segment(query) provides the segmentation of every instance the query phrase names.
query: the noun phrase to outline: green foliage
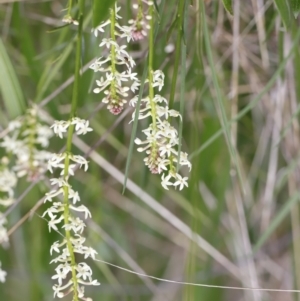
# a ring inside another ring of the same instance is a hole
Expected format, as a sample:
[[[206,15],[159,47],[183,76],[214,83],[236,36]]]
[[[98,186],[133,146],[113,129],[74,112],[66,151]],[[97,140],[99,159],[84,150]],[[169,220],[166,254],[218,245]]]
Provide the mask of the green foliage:
[[[293,13],[295,17],[296,19],[298,15],[300,10],[300,0],[291,0],[291,6]]]
[[[222,0],[224,6],[227,12],[228,12],[232,15],[233,14],[232,1],[233,0]]]
[[[14,118],[20,115],[24,112],[25,106],[25,102],[19,82],[10,59],[4,45],[2,40],[0,38],[0,88],[4,103],[6,109],[10,117],[10,118]]]
[[[107,19],[109,14],[109,10],[114,4],[116,0],[93,0],[93,10],[92,8],[93,14],[93,27],[95,28],[103,21]]]
[[[292,17],[292,12],[291,7],[290,0],[274,0],[282,20],[286,28],[289,28],[291,23]]]

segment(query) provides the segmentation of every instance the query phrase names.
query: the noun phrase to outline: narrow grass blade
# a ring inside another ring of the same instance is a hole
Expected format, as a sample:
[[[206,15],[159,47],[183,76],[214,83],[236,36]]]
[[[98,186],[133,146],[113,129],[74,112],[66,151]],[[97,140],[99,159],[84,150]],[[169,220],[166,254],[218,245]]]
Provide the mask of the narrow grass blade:
[[[93,6],[92,10],[93,14],[93,25],[94,29],[96,27],[103,21],[108,17],[110,7],[115,4],[115,0],[93,0]]]
[[[291,117],[288,121],[286,125],[283,129],[281,133],[280,138],[278,142],[278,144],[280,143],[290,130],[292,125],[296,118],[298,118],[298,116],[300,112],[300,103],[297,107],[296,111],[291,115]]]
[[[23,113],[26,107],[25,101],[22,92],[20,85],[14,70],[11,62],[1,38],[0,39],[0,90],[3,97],[5,107],[11,119],[12,118],[17,117]]]
[[[74,36],[74,37],[64,49],[61,54],[59,58],[55,63],[55,64],[48,65],[42,75],[38,85],[37,92],[35,99],[35,102],[39,102],[43,97],[45,93],[57,75],[59,71],[72,52],[74,45],[75,40],[77,36]],[[84,29],[86,28],[90,21],[92,16],[91,14],[92,13],[88,14],[84,21],[83,28]]]
[[[183,32],[182,28],[183,22],[184,8],[185,0],[180,0],[179,3],[177,15],[176,19],[177,29],[177,34],[176,49],[174,66],[171,87],[169,102],[169,106],[172,110],[173,109],[176,90],[176,88],[178,73],[180,60],[181,48],[181,41]]]
[[[238,160],[238,156],[235,148],[232,143],[229,126],[230,125],[227,119],[225,108],[223,102],[223,98],[220,86],[218,77],[216,72],[212,49],[210,39],[210,34],[208,29],[205,10],[205,5],[201,0],[201,6],[200,6],[202,13],[202,24],[203,28],[205,45],[212,76],[213,83],[216,91],[216,95],[217,103],[219,110],[221,114],[220,118],[221,120],[221,124],[223,129],[232,161],[235,165],[242,190],[244,191],[244,187],[241,169]]]
[[[123,193],[124,194],[126,187],[129,169],[133,152],[134,142],[136,135],[138,122],[138,118],[140,109],[140,105],[144,89],[144,87],[148,71],[147,65],[145,65],[141,81],[141,85],[140,87],[138,100],[136,106],[135,113],[132,130],[127,159],[126,164],[124,181],[122,194]]]
[[[58,60],[54,63],[49,64],[45,70],[38,85],[37,92],[35,100],[35,102],[39,102],[43,97],[48,88],[67,59],[71,53],[74,47],[74,41],[71,41],[68,45],[63,51]]]
[[[267,229],[262,235],[254,246],[253,251],[255,253],[259,250],[266,241],[276,229],[284,219],[290,212],[291,208],[295,205],[296,202],[300,200],[300,193],[297,193],[291,197],[283,206],[279,212],[272,220],[272,221]]]
[[[132,132],[129,146],[128,155],[126,163],[124,178],[123,189],[122,193],[124,194],[126,187],[128,176],[129,169],[133,152],[134,142],[136,136],[138,120],[140,105],[143,93],[145,81],[147,76],[148,67],[145,65],[142,77],[141,84],[139,92],[139,95],[136,107],[136,112],[134,118]],[[164,8],[165,4],[165,0],[162,0],[160,6],[160,12],[162,12]],[[159,22],[156,26],[155,31],[155,35],[154,39],[156,38],[160,24]]]
[[[300,10],[300,0],[291,0],[291,5],[292,11],[295,17],[296,19],[298,15]]]
[[[167,35],[166,42],[168,42],[170,38],[173,31],[177,25],[178,21],[178,20],[177,16],[172,23],[168,31],[167,30]]]
[[[229,12],[232,16],[233,15],[232,2],[232,0],[222,0],[224,7],[228,13]]]
[[[184,7],[183,18],[183,32],[181,42],[181,67],[180,82],[181,80],[180,87],[180,114],[183,119],[184,113],[185,91],[186,71],[186,61],[187,51],[186,42],[186,38],[184,38],[184,34],[186,33],[187,23],[187,13],[188,3],[186,2]],[[182,142],[182,137],[183,121],[181,118],[179,126],[179,142],[178,146],[177,171],[178,172],[180,166],[179,161],[180,163],[180,157]]]
[[[52,29],[47,31],[47,33],[52,33],[60,30],[66,27],[70,26],[70,24],[65,24],[57,27],[55,27]]]
[[[289,28],[291,21],[291,9],[290,5],[289,0],[274,0],[275,3],[280,15],[283,22],[286,28]]]
[[[19,3],[14,3],[13,5],[12,26],[14,26],[18,29],[15,36],[19,39],[19,50],[22,55],[26,58],[27,63],[27,67],[30,72],[30,74],[35,83],[39,82],[38,81],[40,72],[39,65],[34,63],[34,59],[36,52],[34,42],[33,35],[31,35],[31,29],[30,25],[29,20],[30,19],[26,18],[23,4]]]

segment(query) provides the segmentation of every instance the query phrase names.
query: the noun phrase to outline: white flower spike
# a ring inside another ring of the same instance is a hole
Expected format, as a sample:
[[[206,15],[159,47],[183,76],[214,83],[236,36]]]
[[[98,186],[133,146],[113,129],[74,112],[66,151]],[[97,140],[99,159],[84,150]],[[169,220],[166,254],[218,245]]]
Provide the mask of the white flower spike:
[[[178,173],[176,171],[176,166],[178,159],[178,146],[179,142],[177,130],[170,124],[169,119],[176,117],[182,118],[180,113],[168,107],[166,99],[159,95],[155,95],[151,101],[149,97],[142,98],[141,102],[144,107],[140,109],[138,118],[143,119],[149,117],[156,121],[150,124],[148,128],[142,131],[147,138],[143,141],[137,137],[134,142],[139,146],[137,150],[140,152],[146,152],[147,157],[143,160],[153,174],[162,174],[161,181],[161,186],[168,191],[170,186],[178,187],[181,190],[188,186],[187,177],[183,177]],[[153,72],[153,77],[152,87],[157,87],[160,91],[164,84],[164,74],[160,69]],[[188,155],[184,152],[180,152],[180,157],[179,166],[187,166],[191,171],[191,164],[188,159]],[[129,102],[132,106],[136,105],[138,96],[136,96]],[[132,115],[132,121],[135,116],[135,111]]]
[[[103,33],[106,27],[110,25],[110,31],[111,35],[110,38],[103,38],[99,46],[108,49],[109,53],[107,57],[100,57],[89,67],[96,72],[100,72],[104,74],[96,83],[98,87],[92,91],[97,94],[103,91],[104,96],[102,102],[107,104],[107,108],[112,114],[116,115],[120,114],[124,106],[127,102],[128,93],[130,89],[134,93],[140,85],[140,83],[136,76],[136,73],[132,73],[132,68],[136,65],[133,59],[126,49],[127,45],[121,45],[122,38],[126,38],[128,43],[132,38],[131,33],[132,27],[122,26],[118,23],[119,16],[117,12],[121,9],[116,4],[110,11],[110,20],[105,21],[93,31],[97,37],[99,32]],[[117,37],[121,38],[117,42]]]
[[[88,162],[84,157],[65,152],[66,153],[52,154],[48,161],[48,169],[52,174],[55,168],[61,170],[61,177],[49,179],[54,189],[47,193],[45,197],[44,202],[50,201],[51,207],[44,212],[43,217],[47,215],[50,220],[48,222],[49,231],[54,230],[59,232],[61,227],[66,231],[66,237],[61,242],[57,241],[53,243],[50,249],[50,255],[57,255],[50,263],[59,263],[55,270],[55,274],[52,279],[58,281],[53,287],[54,293],[54,297],[62,298],[72,292],[75,286],[79,300],[91,300],[90,298],[86,298],[84,294],[84,287],[79,285],[100,285],[98,281],[92,279],[92,270],[85,262],[74,262],[71,252],[81,254],[85,259],[89,257],[94,259],[97,252],[93,249],[84,245],[85,239],[82,234],[86,226],[85,222],[79,217],[73,215],[72,212],[78,212],[80,216],[84,214],[84,219],[91,218],[91,214],[87,207],[83,205],[77,206],[77,203],[81,201],[79,193],[73,189],[69,182],[69,178],[74,175],[75,166],[82,167],[86,171],[88,168]],[[89,122],[79,118],[75,117],[68,121],[56,121],[52,127],[54,132],[61,138],[63,138],[63,134],[67,132],[69,126],[73,126],[77,135],[84,135],[92,130],[89,126]],[[64,201],[52,201],[58,197],[63,197]],[[65,174],[65,162],[68,162],[68,167],[67,174]],[[72,275],[76,274],[76,285]],[[65,209],[67,205],[68,212],[67,216]],[[71,160],[74,164],[70,164]]]

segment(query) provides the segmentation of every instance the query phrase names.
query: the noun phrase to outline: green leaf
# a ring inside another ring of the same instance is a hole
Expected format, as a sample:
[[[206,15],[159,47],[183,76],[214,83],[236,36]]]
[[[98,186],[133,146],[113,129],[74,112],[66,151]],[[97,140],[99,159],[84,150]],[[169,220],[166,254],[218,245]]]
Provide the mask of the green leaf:
[[[115,2],[115,0],[93,0],[93,25],[94,29],[96,27],[103,21],[107,18],[108,18],[109,12],[109,10]]]
[[[172,23],[170,27],[167,32],[166,42],[168,42],[172,33],[178,22],[178,18],[176,17]]]
[[[5,106],[10,118],[14,118],[22,114],[25,110],[26,106],[23,94],[18,80],[9,57],[6,50],[4,45],[0,37],[0,89],[4,102]]]
[[[182,119],[180,120],[179,129],[179,141],[177,162],[177,173],[178,171],[180,166],[179,161],[180,163],[180,158],[182,142],[183,121],[185,97],[186,79],[186,59],[187,53],[186,40],[184,37],[184,32],[182,35],[181,44],[181,60],[180,79],[181,83],[180,90],[180,112]],[[183,19],[183,25],[182,29],[185,33],[187,26],[187,13],[188,5],[186,2],[184,6]]]
[[[52,29],[45,32],[49,33],[52,33],[62,29],[63,28],[68,27],[66,26],[70,26],[70,24],[66,24],[56,27],[55,27]]]
[[[276,5],[282,20],[286,28],[289,28],[291,21],[291,9],[290,5],[289,0],[274,0],[274,1]]]
[[[41,76],[37,87],[37,91],[35,99],[35,102],[40,102],[50,85],[54,80],[59,73],[62,67],[72,52],[76,38],[78,36],[74,36],[73,39],[68,41],[68,45],[66,46],[65,47],[58,58],[53,59],[53,61],[47,65],[43,72]],[[91,18],[91,14],[88,14],[84,21],[83,25],[83,29],[85,29],[89,23]],[[64,31],[61,31],[61,35],[64,36]]]
[[[227,12],[228,12],[232,15],[233,15],[232,2],[232,0],[222,0],[224,6]]]
[[[148,71],[148,69],[147,64],[145,64],[140,87],[138,100],[136,106],[135,114],[134,119],[131,136],[127,159],[126,164],[124,179],[123,191],[122,193],[124,194],[126,187],[129,169],[133,152],[134,142],[136,136],[138,121],[140,119],[138,119],[140,108],[141,101],[143,93],[145,83]]]
[[[159,13],[159,8],[156,0],[154,0],[154,2],[155,8],[157,13]]]
[[[300,0],[291,0],[291,6],[293,13],[295,17],[296,19],[298,15],[300,10]]]

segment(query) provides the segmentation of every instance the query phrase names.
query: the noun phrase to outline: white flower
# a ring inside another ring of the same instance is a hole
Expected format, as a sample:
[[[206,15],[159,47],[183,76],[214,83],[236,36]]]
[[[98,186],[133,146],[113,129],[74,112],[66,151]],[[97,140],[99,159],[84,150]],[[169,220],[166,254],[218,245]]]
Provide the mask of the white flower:
[[[159,95],[155,95],[151,100],[149,96],[141,99],[141,102],[144,106],[139,111],[138,119],[143,119],[151,116],[153,121],[148,128],[142,131],[147,137],[144,141],[138,138],[135,139],[135,143],[140,146],[137,149],[138,152],[146,152],[147,156],[144,160],[145,164],[149,168],[152,173],[163,173],[161,183],[163,187],[168,190],[168,186],[179,186],[180,191],[185,186],[187,186],[187,177],[182,177],[178,174],[175,173],[176,168],[175,163],[178,163],[178,148],[179,140],[177,130],[170,124],[169,119],[173,117],[182,119],[180,113],[173,109],[169,109],[167,100],[163,97]],[[165,76],[161,70],[157,70],[152,73],[153,76],[152,81],[152,87],[158,87],[158,90],[161,90],[164,84],[164,80]],[[179,166],[187,166],[191,171],[191,163],[189,162],[187,153],[180,152]],[[135,106],[139,97],[135,96],[130,102],[130,105]],[[132,115],[131,123],[134,119],[136,114],[136,110]],[[171,178],[175,178],[175,183],[171,182]]]
[[[51,220],[55,219],[57,215],[56,214],[60,212],[64,211],[64,210],[63,206],[58,207],[54,206],[53,206],[49,208],[43,213],[42,217],[44,217],[47,213],[48,215],[49,216]]]
[[[169,190],[168,187],[169,186],[173,186],[173,183],[169,181],[171,177],[171,176],[169,173],[165,178],[165,176],[163,173],[161,180],[162,178],[161,184],[163,187],[164,188],[167,190]]]
[[[56,269],[56,274],[54,276],[50,277],[55,280],[56,278],[58,281],[59,285],[62,285],[62,282],[65,278],[66,280],[67,274],[62,270]]]
[[[57,224],[61,222],[64,218],[62,215],[60,218],[56,219],[50,219],[52,220],[48,221],[48,224],[49,232],[51,232],[51,229],[55,229],[53,230],[58,231],[58,229],[56,225]]]
[[[175,188],[177,186],[179,186],[179,190],[181,190],[185,187],[184,186],[188,187],[188,183],[187,182],[188,178],[187,177],[183,177],[179,174],[177,172],[176,177],[177,180],[174,184]]]
[[[95,255],[98,254],[93,248],[88,247],[84,252],[84,257],[85,259],[89,257],[93,258],[95,261]]]
[[[69,188],[69,194],[68,198],[71,199],[72,199],[73,204],[77,204],[75,203],[80,201],[80,197],[77,191],[72,190],[74,189]]]
[[[92,32],[94,32],[94,34],[97,38],[98,34],[98,31],[103,33],[104,32],[104,28],[109,24],[110,24],[110,20],[106,20],[108,21],[103,22],[97,27],[94,29],[92,29]]]
[[[88,167],[88,161],[83,157],[79,155],[71,155],[69,156],[70,160],[72,160],[74,162],[78,163],[80,166],[81,168],[83,164],[84,168],[84,171],[87,171]]]
[[[0,282],[4,283],[6,279],[7,272],[5,272],[5,271],[1,269],[1,261],[0,264]]]
[[[44,199],[44,203],[48,201],[52,202],[52,199],[57,196],[64,193],[64,190],[61,188],[57,190],[53,190],[47,193],[46,194]]]
[[[60,163],[65,160],[67,154],[65,153],[61,153],[63,154],[53,154],[51,158],[49,159],[48,164],[48,169],[52,174],[53,172],[53,168],[57,168],[59,167],[63,169],[65,165]]]
[[[77,217],[77,218],[69,217],[70,223],[63,226],[66,230],[71,230],[75,233],[82,233],[84,229],[86,226],[84,222],[79,218]]]
[[[159,149],[160,151],[160,155],[163,157],[166,153],[169,158],[170,156],[172,151],[173,145],[169,143],[162,145]]]
[[[103,38],[99,46],[109,48],[109,54],[106,58],[101,57],[94,62],[90,67],[92,69],[96,72],[101,72],[105,73],[105,76],[101,76],[99,80],[95,80],[98,87],[93,90],[94,93],[104,92],[105,96],[102,100],[102,102],[107,104],[107,108],[112,114],[117,115],[122,111],[125,103],[127,102],[128,92],[130,90],[134,93],[138,88],[140,84],[136,74],[132,72],[131,68],[135,67],[135,62],[130,54],[126,50],[127,46],[120,44],[120,41],[115,39],[115,35],[121,38],[126,38],[128,42],[133,38],[132,33],[132,26],[122,26],[117,22],[120,17],[118,15],[119,7],[115,4],[115,8],[110,11],[115,14],[110,16],[115,19],[115,22],[106,21],[94,31],[95,33],[99,31],[104,32],[103,27],[109,24],[111,26],[110,31],[115,33],[112,37],[107,38]],[[118,65],[122,65],[126,66],[127,70],[122,72],[119,70]]]
[[[69,187],[69,184],[62,178],[54,178],[50,179],[51,186],[52,185],[58,185],[58,187],[67,186]]]
[[[84,135],[89,132],[93,130],[93,129],[89,127],[89,121],[87,120],[80,119],[76,117],[72,119],[71,123],[74,125],[75,125],[75,130],[77,135]]]
[[[8,125],[8,130],[10,131],[14,131],[20,129],[22,125],[22,122],[19,120],[12,120],[14,121],[10,121]]]
[[[63,133],[67,132],[67,130],[70,124],[70,122],[64,121],[58,121],[56,120],[52,126],[49,128],[53,128],[54,133],[60,137],[61,138],[63,138]]]
[[[58,241],[57,241],[53,243],[50,249],[50,254],[52,255],[53,250],[54,251],[58,253],[60,253],[59,247],[61,247],[61,243],[60,245]]]
[[[83,205],[81,205],[78,207],[76,207],[72,205],[68,206],[71,207],[69,208],[75,211],[82,212],[85,214],[85,218],[86,220],[89,216],[91,219],[91,214],[87,207]]]

